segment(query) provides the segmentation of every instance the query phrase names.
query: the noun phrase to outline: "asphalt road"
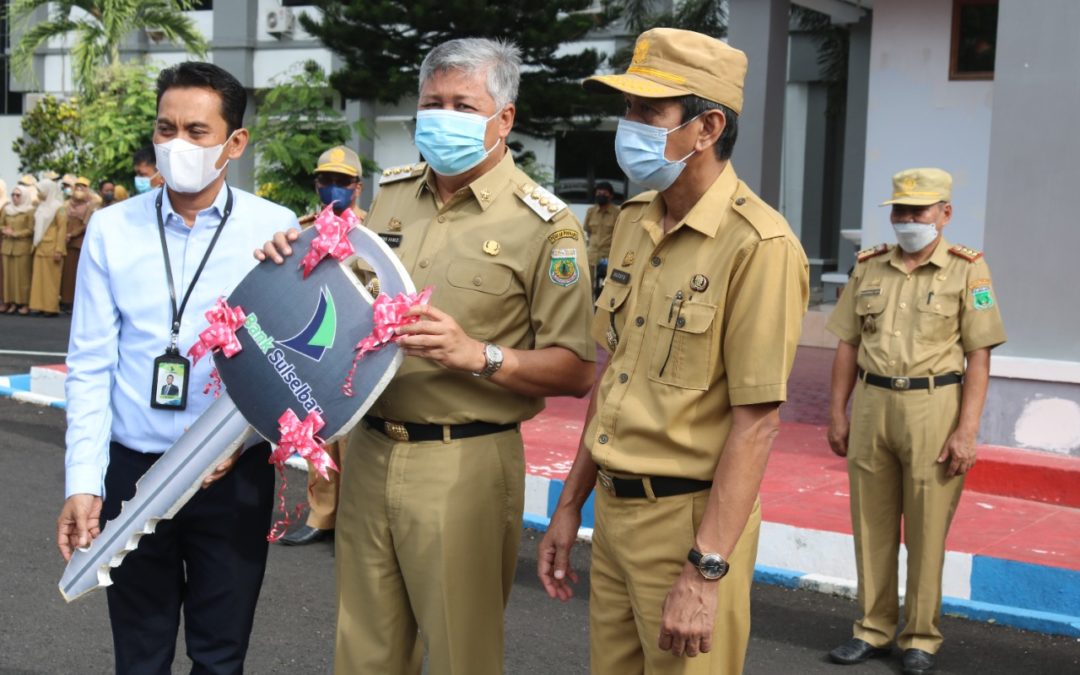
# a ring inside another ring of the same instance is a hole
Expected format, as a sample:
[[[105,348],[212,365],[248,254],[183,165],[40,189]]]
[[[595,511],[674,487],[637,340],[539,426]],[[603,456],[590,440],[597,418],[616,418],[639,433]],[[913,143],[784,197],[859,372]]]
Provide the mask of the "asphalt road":
[[[0,505],[5,516],[0,547],[0,675],[109,673],[112,668],[111,640],[102,591],[66,606],[55,587],[64,566],[55,546],[55,521],[63,496],[63,412],[0,399]],[[272,546],[247,664],[249,673],[326,673],[331,671],[334,628],[334,568],[330,543],[298,548]],[[754,675],[861,673],[867,675],[900,672],[898,658],[875,661],[856,668],[836,667],[825,660],[825,651],[847,637],[856,611],[851,600],[757,584],[754,589],[754,623],[746,673]],[[577,597],[565,605],[547,599],[534,575],[537,533],[524,531],[516,581],[506,619],[506,674],[587,674],[587,580],[583,580]],[[1017,631],[998,626],[946,617],[942,626],[947,639],[938,664],[942,675],[1014,673],[1055,675],[1080,672],[1080,641]],[[57,362],[63,359],[9,354],[6,350],[65,351],[67,320],[0,317],[0,374],[27,372],[31,364]],[[289,470],[288,503],[296,505],[303,497],[303,474]],[[174,673],[190,671],[181,640]],[[587,571],[588,546],[578,546],[576,568]]]

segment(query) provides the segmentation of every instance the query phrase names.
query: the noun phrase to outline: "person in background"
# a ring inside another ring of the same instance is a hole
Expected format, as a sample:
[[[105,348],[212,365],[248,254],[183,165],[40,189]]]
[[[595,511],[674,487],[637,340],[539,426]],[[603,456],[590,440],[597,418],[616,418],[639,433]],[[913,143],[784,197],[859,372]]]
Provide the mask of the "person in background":
[[[593,270],[594,298],[598,297],[606,275],[614,225],[620,209],[614,203],[614,190],[610,182],[602,181],[595,185],[595,204],[588,209],[583,226],[588,237],[588,260]]]
[[[362,224],[368,214],[357,205],[356,200],[363,188],[360,159],[354,151],[344,146],[337,146],[327,150],[319,157],[315,170],[314,188],[323,207],[333,203],[335,212],[341,213],[346,209],[352,209]],[[323,479],[309,462],[307,487],[309,512],[305,523],[282,538],[280,543],[287,546],[309,545],[331,537],[335,527],[340,481],[340,473],[335,471],[329,472],[329,479]],[[348,439],[344,438],[324,448],[337,466],[342,466],[342,456],[348,444]],[[298,221],[305,227],[313,223],[318,214],[308,214]]]
[[[114,188],[113,197],[113,203],[121,202],[129,198],[130,195],[126,187],[121,184],[116,184]]]
[[[50,170],[44,170],[39,175],[38,180],[44,180],[57,181],[60,179],[60,175],[56,171]]]
[[[4,300],[3,287],[3,256],[0,254],[0,314],[6,313],[8,306]],[[5,181],[0,178],[0,214],[10,202],[7,192],[7,186]],[[0,248],[2,248],[3,234],[4,233],[0,232]]]
[[[12,191],[11,201],[0,213],[0,232],[3,236],[3,241],[0,245],[0,254],[3,258],[4,289],[4,301],[7,306],[5,313],[25,315],[29,314],[29,303],[33,258],[34,214],[36,208],[37,180],[30,174],[23,176]]]
[[[135,174],[134,183],[135,194],[142,194],[154,188],[161,187],[165,182],[157,170],[155,153],[152,146],[147,146],[137,150],[133,157],[133,161]]]
[[[60,183],[62,190],[62,195],[65,200],[70,198],[73,192],[76,179],[76,175],[68,173],[62,176]]]
[[[66,202],[67,224],[67,253],[65,258],[61,283],[61,292],[60,309],[66,313],[70,313],[74,302],[77,268],[86,227],[91,215],[98,207],[92,197],[89,180],[84,177],[78,177],[75,181],[71,198]]]
[[[115,200],[115,185],[112,181],[104,180],[99,185],[98,196],[101,202],[101,206],[106,207],[112,204]]]
[[[34,215],[32,278],[29,303],[30,312],[38,312],[50,318],[59,314],[59,297],[63,264],[67,246],[67,219],[63,196],[62,187],[54,181],[44,180],[37,185],[41,198]]]

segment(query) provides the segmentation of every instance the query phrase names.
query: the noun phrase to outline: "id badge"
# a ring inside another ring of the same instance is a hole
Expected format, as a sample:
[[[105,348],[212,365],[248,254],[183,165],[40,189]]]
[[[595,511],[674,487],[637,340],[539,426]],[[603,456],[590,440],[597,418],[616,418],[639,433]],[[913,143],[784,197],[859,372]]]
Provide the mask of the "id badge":
[[[190,370],[190,361],[177,351],[167,350],[164,354],[156,358],[153,363],[153,381],[150,402],[151,408],[180,411],[186,408],[188,393],[188,382]]]

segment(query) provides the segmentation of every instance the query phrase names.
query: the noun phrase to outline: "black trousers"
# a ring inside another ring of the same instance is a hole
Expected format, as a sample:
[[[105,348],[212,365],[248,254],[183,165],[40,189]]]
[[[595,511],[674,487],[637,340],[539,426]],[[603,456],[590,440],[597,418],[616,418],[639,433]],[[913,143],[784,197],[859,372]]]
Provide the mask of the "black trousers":
[[[126,556],[121,566],[111,571],[114,583],[106,589],[118,674],[133,675],[170,674],[175,651],[181,611],[183,611],[187,654],[193,662],[192,673],[242,673],[268,553],[267,534],[273,507],[274,469],[268,462],[269,444],[261,443],[246,450],[229,473],[205,490],[200,489],[172,520],[158,522],[155,533],[143,537],[137,549]],[[133,498],[137,481],[161,455],[139,453],[113,442],[105,481],[106,495],[101,516],[105,522],[118,516],[122,502]]]

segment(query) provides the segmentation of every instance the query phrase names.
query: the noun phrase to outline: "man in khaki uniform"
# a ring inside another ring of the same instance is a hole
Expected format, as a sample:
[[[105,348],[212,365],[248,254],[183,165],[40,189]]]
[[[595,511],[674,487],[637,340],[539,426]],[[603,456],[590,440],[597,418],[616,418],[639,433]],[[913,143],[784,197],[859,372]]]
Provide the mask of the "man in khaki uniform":
[[[832,371],[829,441],[834,453],[848,458],[852,517],[862,616],[854,625],[854,637],[829,653],[834,663],[853,664],[888,654],[898,625],[898,557],[902,519],[908,556],[905,626],[895,641],[903,651],[903,673],[913,675],[931,672],[942,641],[939,625],[946,535],[963,487],[964,475],[976,461],[975,445],[989,377],[990,350],[1006,339],[988,267],[980,252],[945,242],[941,232],[952,216],[951,175],[939,169],[909,169],[894,175],[891,218],[900,246],[881,245],[863,252],[826,327],[840,338]],[[851,423],[845,408],[854,388]]]
[[[609,182],[598,182],[595,191],[596,204],[587,209],[584,225],[585,231],[588,236],[588,258],[593,271],[594,293],[598,294],[606,274],[613,230],[619,209],[613,202],[615,192]]]
[[[512,587],[522,523],[525,471],[520,423],[542,410],[545,396],[587,394],[595,378],[595,346],[587,335],[592,306],[583,231],[565,204],[518,169],[504,146],[514,121],[520,62],[519,50],[508,42],[463,38],[440,44],[422,63],[415,142],[427,162],[385,170],[366,224],[396,250],[418,288],[434,287],[431,304],[411,310],[421,319],[399,333],[406,360],[361,426],[351,432],[344,465],[335,537],[339,606],[335,671],[344,674],[419,674],[423,639],[431,674],[491,675],[503,672],[503,611]],[[277,250],[290,251],[282,234],[260,254],[280,260]]]
[[[316,164],[314,186],[324,208],[334,201],[336,213],[351,208],[362,223],[368,214],[357,205],[356,199],[363,187],[361,160],[354,151],[344,146],[335,146],[322,153]],[[284,536],[280,541],[283,545],[292,546],[306,545],[322,541],[331,536],[335,528],[340,483],[339,472],[329,471],[327,480],[322,478],[309,461],[307,490],[309,510],[305,524]],[[324,446],[327,453],[338,467],[347,444],[346,439]],[[298,219],[301,226],[306,227],[312,225],[319,214],[313,213]]]
[[[758,492],[773,439],[808,300],[808,265],[804,252],[785,220],[739,180],[730,162],[743,96],[746,55],[722,42],[694,32],[661,28],[640,35],[627,74],[589,77],[586,87],[621,91],[628,105],[615,139],[619,164],[632,182],[656,189],[624,202],[615,228],[608,277],[597,306],[591,335],[613,353],[592,398],[578,454],[540,548],[538,573],[550,596],[566,599],[573,593],[568,583],[576,578],[567,561],[580,525],[580,510],[597,480],[590,605],[591,672],[597,675],[645,673],[741,673],[750,629],[749,597],[761,520]]]

